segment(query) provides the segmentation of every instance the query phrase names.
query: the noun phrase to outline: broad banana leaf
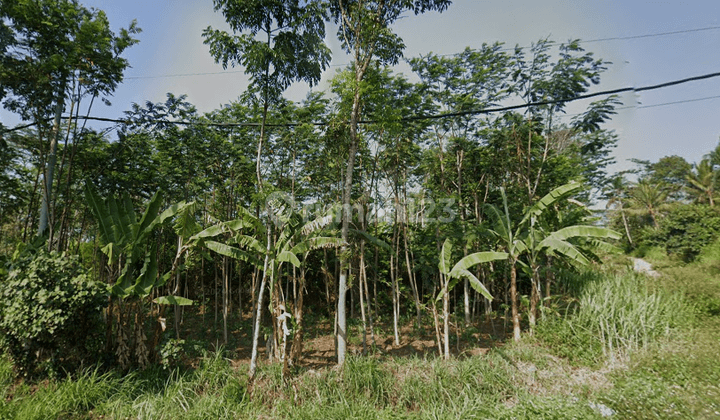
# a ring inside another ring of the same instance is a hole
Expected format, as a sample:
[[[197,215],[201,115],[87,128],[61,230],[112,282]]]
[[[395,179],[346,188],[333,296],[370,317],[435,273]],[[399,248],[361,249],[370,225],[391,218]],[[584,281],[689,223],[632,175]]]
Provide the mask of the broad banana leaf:
[[[239,231],[243,229],[251,229],[256,228],[256,224],[246,218],[238,219],[229,221],[224,223],[229,230],[234,231]]]
[[[510,235],[511,228],[509,224],[507,223],[506,218],[497,206],[490,204],[486,204],[484,208],[486,215],[492,220],[494,228],[489,230],[493,234],[498,237],[506,241],[509,239]]]
[[[104,202],[97,194],[95,190],[89,182],[86,182],[85,187],[85,197],[90,209],[99,225],[100,237],[102,243],[107,244],[117,242],[114,233],[112,219]]]
[[[450,276],[457,276],[462,270],[466,270],[475,265],[492,261],[501,260],[505,260],[510,256],[504,252],[478,252],[466,256],[457,263],[455,265],[450,272]]]
[[[123,202],[124,214],[127,215],[130,226],[131,225],[137,224],[136,214],[129,194],[125,192],[122,197]]]
[[[532,217],[537,217],[548,207],[559,200],[573,193],[582,188],[582,184],[577,182],[571,182],[561,186],[553,190],[543,197],[528,210],[519,225],[523,225]]]
[[[334,216],[330,214],[315,219],[305,224],[301,229],[302,234],[306,236],[323,228],[329,225],[333,222]]]
[[[331,237],[312,237],[314,238],[309,238],[295,245],[295,246],[289,251],[297,255],[299,254],[303,254],[312,250],[326,248],[334,248],[341,247],[344,243],[341,238]]]
[[[238,248],[222,243],[214,241],[206,241],[205,246],[209,249],[221,255],[229,257],[235,259],[255,264],[256,263],[255,259],[251,257],[248,253]]]
[[[391,246],[384,241],[374,236],[369,234],[368,232],[354,229],[350,229],[351,232],[360,236],[367,242],[380,248],[387,250],[391,250]]]
[[[219,223],[209,227],[201,231],[190,237],[189,241],[195,241],[206,238],[218,236],[219,235],[228,232],[229,230],[224,223]]]
[[[548,238],[552,238],[560,240],[564,240],[575,237],[620,239],[621,235],[613,230],[597,226],[579,225],[567,227],[558,230],[548,235]]]
[[[137,240],[142,240],[155,226],[154,222],[156,221],[162,201],[162,195],[161,190],[158,190],[149,201],[145,211],[139,223],[138,235],[136,236]]]
[[[143,267],[139,275],[136,280],[131,294],[134,294],[142,298],[150,294],[152,290],[156,285],[158,278],[158,270],[156,254],[156,248],[153,246],[150,251],[146,253]]]
[[[606,242],[594,239],[588,239],[587,244],[583,244],[583,248],[588,247],[592,249],[607,253],[619,254],[623,252],[620,248]]]
[[[195,217],[197,209],[197,205],[195,202],[191,202],[179,209],[173,227],[177,235],[186,240],[199,231],[200,231],[200,227],[197,222]]]
[[[449,275],[450,271],[452,248],[452,243],[448,237],[444,242],[441,251],[438,266],[440,272],[445,275]]]
[[[233,239],[238,245],[242,247],[250,250],[259,255],[263,255],[266,253],[266,249],[264,245],[254,237],[248,235],[238,234]]]
[[[111,242],[104,246],[101,250],[108,258],[109,262],[109,264],[113,264],[115,260],[114,261],[114,257],[118,255],[117,250],[116,252],[117,245],[116,247],[115,243]]]
[[[472,288],[489,300],[492,301],[493,297],[487,289],[479,280],[476,276],[466,269],[462,269],[457,272],[458,277],[467,278]]]
[[[121,209],[118,205],[117,200],[113,197],[109,197],[106,202],[111,216],[117,242],[121,244],[126,244],[133,241],[132,232],[130,225],[129,218],[125,217],[123,218]]]
[[[547,237],[542,243],[543,247],[553,252],[563,255],[567,257],[571,260],[579,264],[585,265],[589,263],[588,259],[576,248],[568,242],[560,240],[551,237]]]
[[[493,300],[492,296],[487,289],[474,274],[465,269],[460,269],[454,270],[450,273],[450,281],[447,283],[447,287],[442,289],[435,300],[440,300],[445,294],[452,290],[461,278],[467,278],[472,288],[489,300]]]
[[[282,251],[277,255],[276,260],[281,263],[284,262],[288,262],[292,264],[294,266],[298,268],[302,265],[301,264],[299,260],[295,254],[290,251]]]
[[[184,306],[189,306],[195,303],[191,300],[180,296],[161,296],[154,299],[153,302],[157,304],[173,305]]]

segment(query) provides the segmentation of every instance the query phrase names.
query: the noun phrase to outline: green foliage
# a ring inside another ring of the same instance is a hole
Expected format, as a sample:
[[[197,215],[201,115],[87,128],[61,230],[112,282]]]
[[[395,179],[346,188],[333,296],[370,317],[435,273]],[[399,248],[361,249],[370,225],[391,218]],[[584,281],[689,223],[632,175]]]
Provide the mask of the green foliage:
[[[223,67],[239,65],[243,66],[251,79],[251,91],[260,92],[264,103],[277,101],[285,89],[295,81],[306,81],[311,87],[318,83],[324,70],[330,62],[330,50],[324,43],[325,32],[324,11],[321,3],[317,1],[266,1],[248,0],[240,1],[214,0],[215,11],[220,11],[231,28],[233,35],[226,32],[208,27],[203,31],[204,43],[210,46],[210,52],[216,62],[221,63]],[[266,35],[258,39],[255,35],[260,32]],[[244,31],[248,33],[235,35]]]
[[[103,244],[102,251],[108,258],[108,265],[112,270],[119,260],[123,267],[118,271],[109,292],[116,297],[137,296],[144,297],[150,294],[152,290],[165,284],[172,273],[158,276],[157,250],[151,236],[155,229],[167,221],[178,216],[174,226],[179,234],[186,233],[194,221],[191,216],[195,203],[180,202],[170,206],[161,213],[162,197],[161,191],[157,191],[148,202],[145,210],[139,218],[136,214],[129,195],[125,192],[120,200],[111,196],[104,200],[98,195],[91,183],[85,184],[85,197],[92,213],[98,223],[101,243]]]
[[[184,367],[194,359],[204,355],[204,347],[205,343],[195,340],[190,340],[170,338],[161,344],[158,354],[162,368],[169,371],[178,368]]]
[[[720,266],[717,259],[711,262],[704,262],[691,264],[684,267],[671,267],[663,270],[666,275],[664,278],[663,286],[674,293],[681,294],[685,296],[692,304],[699,316],[704,317],[715,317],[720,316]]]
[[[179,296],[161,296],[154,299],[153,302],[159,304],[169,305],[188,306],[193,305],[193,301],[189,299]]]
[[[577,325],[563,318],[548,318],[543,322],[538,324],[535,331],[536,336],[542,343],[548,347],[553,354],[565,358],[573,364],[595,367],[602,364],[605,360],[603,353],[603,347],[600,338],[593,330],[581,325]]]
[[[704,419],[717,418],[720,412],[720,391],[717,386],[720,381],[720,366],[717,362],[717,338],[719,331],[717,320],[699,330],[691,330],[682,334],[675,340],[637,357],[626,372],[615,373],[614,387],[603,400],[614,408],[620,418],[650,419],[665,418],[681,418]]]
[[[35,255],[25,254],[14,262],[7,277],[0,286],[0,324],[6,348],[15,361],[17,367],[26,375],[33,375],[38,369],[47,373],[59,372],[61,368],[71,371],[83,364],[95,362],[99,355],[102,319],[101,310],[107,300],[103,286],[89,279],[75,257],[55,252],[49,253],[40,248]]]
[[[684,194],[684,188],[688,187],[692,188],[692,182],[689,178],[693,177],[696,180],[706,179],[706,173],[704,171],[707,167],[700,169],[701,174],[698,179],[692,171],[693,166],[680,156],[672,155],[674,156],[666,156],[653,163],[638,161],[643,167],[643,172],[641,178],[646,179],[652,183],[660,185],[670,198],[677,200],[683,198]]]
[[[669,255],[676,255],[686,262],[693,261],[701,252],[703,248],[711,244],[720,238],[720,209],[704,205],[685,204],[678,206],[672,210],[662,219],[658,230],[648,238],[650,243],[663,247]]]
[[[121,29],[118,35],[112,32],[106,15],[103,11],[85,8],[76,1],[67,0],[57,1],[46,0],[38,1],[21,0],[0,3],[0,17],[3,22],[2,28],[9,32],[9,41],[0,59],[0,83],[3,87],[1,93],[8,94],[3,104],[7,109],[19,113],[26,120],[33,120],[45,124],[45,120],[52,112],[51,104],[57,101],[64,104],[66,83],[73,76],[84,85],[83,94],[97,95],[101,96],[111,94],[123,78],[123,72],[129,65],[128,61],[120,56],[128,47],[139,42],[131,36],[140,32],[134,21],[127,29]]]
[[[568,321],[574,330],[588,330],[601,341],[604,355],[608,357],[623,357],[635,350],[645,348],[657,338],[666,337],[676,328],[689,326],[693,319],[692,307],[684,296],[661,289],[652,289],[647,283],[647,277],[628,273],[623,275],[608,275],[604,279],[586,284],[579,298],[578,306]]]
[[[474,274],[467,270],[476,265],[493,261],[505,260],[510,256],[506,253],[502,252],[478,252],[466,256],[459,261],[451,268],[451,264],[450,260],[452,252],[452,243],[450,239],[446,239],[441,250],[438,267],[441,273],[449,277],[444,288],[441,290],[436,299],[439,300],[447,293],[451,291],[460,279],[467,278],[472,288],[492,302],[493,297],[487,289]]]

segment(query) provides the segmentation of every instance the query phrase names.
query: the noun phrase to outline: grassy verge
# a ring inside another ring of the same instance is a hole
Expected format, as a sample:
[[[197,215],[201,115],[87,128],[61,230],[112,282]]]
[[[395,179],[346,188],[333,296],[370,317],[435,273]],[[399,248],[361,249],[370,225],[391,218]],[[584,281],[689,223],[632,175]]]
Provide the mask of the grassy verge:
[[[665,277],[656,280],[630,275],[584,274],[567,285],[569,307],[559,316],[546,318],[533,337],[526,336],[521,343],[491,349],[487,354],[446,361],[433,358],[373,356],[349,358],[343,369],[302,370],[285,384],[278,365],[261,365],[251,393],[247,389],[245,366],[236,367],[219,352],[206,355],[196,369],[188,371],[157,369],[122,376],[90,369],[74,378],[29,385],[13,380],[11,362],[0,359],[0,418],[33,419],[57,418],[62,419],[254,419],[258,418],[317,419],[424,419],[467,418],[496,419],[619,418],[715,418],[720,416],[720,364],[716,363],[720,332],[720,320],[713,310],[716,298],[720,301],[720,286],[715,287],[718,276],[695,266],[668,269]]]

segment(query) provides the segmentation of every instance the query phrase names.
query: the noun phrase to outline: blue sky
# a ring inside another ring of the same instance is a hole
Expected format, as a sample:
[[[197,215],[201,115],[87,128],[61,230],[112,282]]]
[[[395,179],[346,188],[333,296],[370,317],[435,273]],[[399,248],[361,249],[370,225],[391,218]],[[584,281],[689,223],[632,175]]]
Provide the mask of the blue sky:
[[[449,54],[496,41],[524,46],[545,37],[558,41],[572,39],[591,40],[692,30],[720,26],[720,1],[684,1],[520,0],[456,0],[446,12],[404,17],[395,27],[407,46],[404,56],[411,57],[429,53]],[[139,36],[140,42],[125,53],[132,66],[126,73],[126,79],[111,99],[113,106],[95,105],[92,115],[118,118],[133,102],[164,101],[166,93],[183,94],[203,112],[212,110],[238,97],[248,84],[241,68],[224,70],[214,63],[202,41],[201,32],[207,26],[225,28],[222,16],[214,12],[211,0],[127,0],[119,1],[85,0],[84,5],[105,10],[114,29],[125,27],[135,18],[143,31]],[[661,90],[623,96],[624,106],[606,127],[616,130],[619,137],[615,170],[633,167],[626,159],[635,158],[655,161],[664,156],[677,154],[694,163],[717,145],[720,134],[720,98],[696,100],[720,95],[720,78],[685,84]],[[589,43],[582,45],[597,56],[613,63],[594,90],[605,90],[629,86],[645,86],[720,71],[720,28],[679,34]],[[327,41],[334,51],[332,66],[326,73],[325,80],[350,59],[339,49],[334,33],[330,28]],[[299,84],[288,89],[287,96],[295,100],[303,98],[308,89],[307,85]],[[407,65],[400,65],[395,71],[408,72]],[[677,101],[693,101],[671,105],[653,106]]]

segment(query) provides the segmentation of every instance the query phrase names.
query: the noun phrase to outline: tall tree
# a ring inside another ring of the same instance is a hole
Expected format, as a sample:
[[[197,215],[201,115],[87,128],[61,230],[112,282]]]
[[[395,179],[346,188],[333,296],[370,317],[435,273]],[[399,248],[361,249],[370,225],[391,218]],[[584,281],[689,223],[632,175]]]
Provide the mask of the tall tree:
[[[358,128],[361,112],[361,85],[371,61],[376,60],[381,64],[396,64],[401,57],[404,46],[403,40],[391,30],[391,26],[406,12],[412,12],[416,15],[431,11],[442,12],[451,4],[451,0],[331,0],[329,9],[334,23],[338,25],[338,37],[344,50],[352,56],[354,69],[354,82],[352,107],[349,118],[349,135],[348,156],[343,185],[342,210],[343,213],[341,235],[343,242],[347,243],[349,231],[350,206],[353,174],[359,143]],[[338,329],[337,350],[338,364],[343,365],[347,349],[346,310],[346,301],[348,266],[347,249],[344,245],[341,249],[341,269],[338,288]]]
[[[701,203],[706,202],[713,208],[717,194],[716,190],[718,182],[719,171],[715,170],[710,158],[706,157],[698,164],[694,165],[694,171],[690,171],[690,173],[686,175],[687,189],[690,194],[696,201]]]
[[[311,86],[319,82],[322,72],[329,65],[330,51],[324,42],[325,33],[323,5],[318,1],[282,0],[214,0],[214,9],[222,13],[231,28],[234,35],[209,27],[203,31],[204,42],[210,46],[210,52],[216,62],[222,63],[223,67],[242,65],[250,76],[250,91],[261,98],[263,114],[258,142],[256,168],[258,189],[262,190],[261,162],[268,107],[280,99],[283,91],[296,81],[305,81]]]
[[[663,190],[661,185],[642,178],[641,180],[631,187],[629,191],[629,197],[628,202],[630,206],[629,210],[636,214],[642,214],[649,215],[655,229],[659,228],[658,218],[659,216],[658,212],[667,206],[667,193]]]
[[[129,66],[128,61],[120,56],[125,49],[137,42],[132,36],[140,31],[133,21],[127,29],[121,29],[118,34],[113,33],[104,12],[94,9],[87,9],[74,0],[20,0],[0,3],[0,18],[2,29],[3,54],[0,58],[0,83],[3,87],[1,96],[5,96],[3,104],[6,109],[19,114],[22,119],[35,122],[44,145],[42,156],[43,167],[42,204],[38,233],[43,235],[48,227],[52,228],[52,196],[60,128],[60,117],[65,108],[66,99],[73,93],[68,91],[73,81],[82,81],[85,93],[93,97],[110,95],[122,80],[124,70]],[[48,126],[48,120],[53,120],[52,128]]]

